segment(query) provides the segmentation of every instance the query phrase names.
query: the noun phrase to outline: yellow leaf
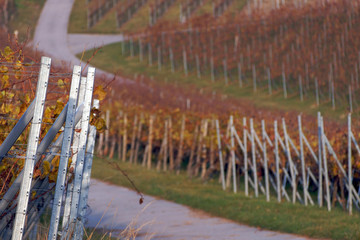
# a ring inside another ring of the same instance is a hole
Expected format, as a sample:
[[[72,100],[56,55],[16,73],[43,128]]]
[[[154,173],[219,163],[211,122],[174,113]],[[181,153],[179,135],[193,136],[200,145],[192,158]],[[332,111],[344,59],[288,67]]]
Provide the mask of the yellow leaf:
[[[0,73],[7,73],[8,72],[8,68],[5,66],[1,66],[0,69]]]
[[[57,84],[60,88],[64,88],[65,86],[65,84],[63,80],[61,79],[59,79],[57,83]]]
[[[53,172],[55,173],[51,173],[49,176],[49,181],[50,183],[55,182],[56,182],[57,176],[57,172]]]
[[[72,158],[70,157],[69,156],[68,165],[67,167],[69,168],[72,162]]]
[[[25,103],[28,103],[26,104],[30,103],[30,98],[29,94],[26,94],[25,97]]]
[[[100,100],[100,101],[104,99],[106,97],[106,93],[105,90],[104,90],[102,85],[100,85],[96,87],[94,91],[94,95],[98,97],[95,97]]]
[[[104,119],[102,118],[98,118],[97,120],[96,118],[95,124],[94,124],[98,132],[100,133],[106,130],[106,124]]]
[[[15,74],[15,78],[17,79],[21,79],[22,75],[21,71],[16,71]]]
[[[60,159],[59,156],[57,156],[52,160],[51,164],[52,166],[58,168]]]
[[[34,199],[36,195],[37,192],[36,191],[32,191],[31,198],[32,199]]]
[[[10,85],[9,80],[9,76],[7,75],[3,75],[1,80],[2,84],[2,88],[8,88]]]
[[[54,112],[55,116],[56,115],[60,114],[63,109],[65,105],[62,101],[57,100]]]
[[[4,57],[9,57],[12,53],[13,55],[13,53],[12,49],[8,46],[7,45],[4,49],[4,53],[3,51],[2,54]]]
[[[48,175],[50,172],[50,163],[46,161],[43,163],[43,175]]]

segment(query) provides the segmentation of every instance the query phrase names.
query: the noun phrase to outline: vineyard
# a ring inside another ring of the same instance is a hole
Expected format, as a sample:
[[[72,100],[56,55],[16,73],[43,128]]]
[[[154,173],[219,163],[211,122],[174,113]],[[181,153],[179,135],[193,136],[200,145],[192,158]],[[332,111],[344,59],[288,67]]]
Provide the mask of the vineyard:
[[[88,14],[87,18],[88,20],[87,25],[88,23],[87,27],[90,28],[92,27],[103,18],[105,14],[109,12],[113,7],[115,7],[118,1],[118,0],[93,0],[88,3]]]
[[[331,1],[322,5],[310,4],[301,7],[294,5],[286,5],[268,12],[253,11],[250,15],[245,11],[234,19],[229,19],[224,22],[218,21],[211,16],[194,18],[185,24],[179,24],[175,28],[173,23],[155,25],[140,37],[133,37],[131,41],[123,44],[126,56],[139,56],[140,61],[145,60],[150,65],[157,64],[160,72],[164,67],[174,72],[183,72],[184,76],[194,75],[198,78],[208,80],[208,85],[221,82],[225,86],[232,86],[240,88],[251,87],[254,94],[259,90],[266,90],[270,96],[281,93],[285,99],[297,96],[300,102],[311,99],[316,106],[329,103],[333,109],[348,109],[354,113],[359,107],[358,103],[360,50],[358,43],[359,1]]]
[[[199,177],[204,180],[216,177],[222,184],[224,189],[231,187],[236,193],[240,183],[245,185],[245,194],[259,196],[262,192],[269,201],[272,197],[278,201],[300,202],[305,205],[325,205],[329,211],[338,205],[351,214],[353,206],[359,210],[360,149],[358,145],[359,131],[358,121],[352,119],[351,114],[358,112],[359,50],[357,29],[359,1],[322,1],[309,4],[283,4],[270,10],[244,11],[234,19],[223,19],[219,21],[212,16],[196,17],[184,24],[159,24],[150,28],[141,36],[132,36],[129,41],[121,44],[122,54],[130,59],[137,56],[140,62],[146,62],[148,66],[156,65],[160,73],[165,67],[174,72],[182,72],[185,78],[191,75],[209,80],[209,84],[216,83],[242,88],[250,86],[254,94],[263,89],[270,95],[281,93],[285,99],[295,96],[301,101],[312,99],[315,105],[330,103],[333,109],[339,108],[346,109],[347,123],[343,125],[323,119],[321,113],[314,117],[258,108],[248,103],[225,98],[221,95],[199,94],[184,96],[179,87],[167,86],[168,90],[144,76],[137,76],[138,87],[143,84],[148,87],[139,87],[137,96],[132,95],[130,89],[124,90],[118,86],[114,87],[117,95],[110,95],[111,104],[105,104],[104,109],[108,109],[105,118],[110,129],[99,136],[97,151],[99,156],[114,157],[161,171],[186,172],[189,177]]]
[[[92,0],[90,1],[86,1],[87,9],[87,15],[86,20],[87,30],[91,32],[96,32],[96,30],[100,30],[102,26],[113,32],[123,31],[127,33],[138,33],[146,29],[155,25],[162,25],[162,22],[170,22],[176,24],[179,22],[184,23],[194,16],[213,15],[216,17],[221,17],[229,8],[232,5],[233,1],[224,0],[216,1],[195,0],[187,1],[165,0],[140,1],[136,0],[129,1],[119,0],[114,1],[110,0]],[[136,29],[129,29],[129,26],[125,27],[125,25],[132,25],[136,25]],[[76,15],[83,15],[81,11],[77,11]],[[116,21],[116,30],[113,23],[112,22]],[[180,10],[178,11],[174,11],[174,7]],[[85,0],[77,0],[77,2],[84,1],[85,4]],[[244,0],[238,1],[246,3]],[[144,19],[148,19],[148,21],[144,21]],[[109,27],[109,22],[112,27]],[[113,18],[114,14],[115,12],[115,18]]]
[[[116,13],[117,25],[119,29],[123,24],[124,24],[129,21],[136,12],[145,4],[147,0],[132,0],[134,1],[130,1],[124,6],[119,6]]]
[[[270,1],[274,8],[262,9],[261,1],[254,1],[254,5],[233,16],[225,14],[236,1],[213,1],[213,15],[192,15],[203,5],[210,1],[188,1],[180,8],[187,21],[172,23],[158,21],[176,1],[158,1],[150,11],[150,27],[142,34],[134,34],[121,44],[121,53],[125,59],[137,59],[148,66],[156,66],[159,73],[167,69],[174,74],[180,73],[184,79],[192,76],[209,82],[204,88],[188,88],[172,83],[160,83],[152,76],[136,74],[130,79],[120,72],[112,80],[100,78],[95,82],[95,68],[75,66],[72,71],[65,67],[51,66],[51,58],[40,57],[17,42],[1,46],[8,39],[0,34],[0,217],[0,239],[11,239],[29,238],[48,206],[53,206],[47,238],[82,238],[86,216],[88,193],[93,155],[102,160],[106,158],[129,163],[145,168],[199,179],[204,183],[211,179],[218,181],[224,191],[239,192],[241,188],[250,199],[265,196],[266,201],[324,207],[329,211],[341,209],[351,215],[360,207],[360,124],[356,116],[359,112],[359,73],[360,69],[359,22],[360,1],[313,1],[307,5],[302,1],[288,2]],[[286,100],[295,96],[301,102],[311,99],[315,105],[330,104],[333,109],[342,109],[347,123],[326,119],[321,112],[314,116],[256,106],[245,98],[232,98],[206,87],[218,84],[235,88],[248,88],[255,95],[264,89],[270,97],[279,94]],[[118,27],[123,26],[151,1],[133,0],[120,5],[120,1],[90,0],[88,5],[90,25],[94,25],[115,7]]]
[[[111,106],[112,111],[108,110],[104,117],[113,131],[109,130],[99,136],[97,150],[98,156],[118,157],[119,160],[141,165],[148,168],[155,168],[159,171],[170,171],[178,174],[184,171],[191,177],[199,177],[204,180],[211,178],[219,178],[224,190],[232,186],[233,192],[237,192],[239,184],[245,184],[245,194],[259,196],[260,192],[266,195],[268,201],[272,198],[280,202],[284,201],[299,202],[306,205],[311,204],[326,205],[329,211],[334,207],[340,206],[352,213],[351,203],[359,209],[360,150],[357,142],[359,125],[351,120],[351,114],[348,119],[348,128],[329,122],[325,122],[319,113],[318,120],[308,117],[289,114],[285,118],[267,117],[266,122],[260,118],[246,118],[252,115],[243,107],[241,114],[236,112],[228,118],[226,114],[211,114],[207,116],[198,112],[174,110],[165,111],[161,110],[149,112],[135,106],[131,107],[127,105]],[[121,109],[119,113],[116,109]]]
[[[170,8],[175,1],[176,0],[163,0],[159,1],[156,1],[154,6],[151,6],[150,8],[150,12],[149,25],[152,26],[156,23],[158,19],[162,17],[168,9],[169,8]]]

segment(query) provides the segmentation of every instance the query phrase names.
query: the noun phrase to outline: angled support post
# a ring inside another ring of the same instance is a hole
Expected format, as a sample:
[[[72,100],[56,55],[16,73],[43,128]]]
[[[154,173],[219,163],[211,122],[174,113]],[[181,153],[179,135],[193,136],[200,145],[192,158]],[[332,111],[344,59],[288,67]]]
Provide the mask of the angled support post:
[[[71,85],[68,104],[66,120],[60,158],[59,167],[56,185],[51,218],[49,231],[48,235],[48,239],[56,240],[60,216],[60,213],[65,185],[66,176],[69,157],[71,156],[71,146],[75,124],[75,115],[78,96],[80,79],[81,71],[81,66],[74,66]]]
[[[22,180],[19,196],[19,200],[16,212],[14,228],[13,229],[12,240],[21,240],[24,232],[24,227],[30,193],[31,184],[33,176],[34,167],[36,158],[36,154],[39,142],[41,126],[44,108],[47,89],[49,78],[51,62],[51,59],[46,57],[42,57],[41,62],[40,72],[37,85],[36,98],[34,110],[34,114],[30,130],[27,148],[24,170],[24,176]]]
[[[81,123],[81,128],[79,141],[78,156],[76,164],[74,180],[74,185],[72,198],[71,203],[69,223],[72,228],[75,226],[77,219],[79,201],[81,190],[81,185],[83,176],[83,172],[85,157],[87,138],[89,127],[90,114],[94,82],[95,74],[95,68],[89,67],[88,69],[87,80],[84,99],[84,109],[82,118]]]

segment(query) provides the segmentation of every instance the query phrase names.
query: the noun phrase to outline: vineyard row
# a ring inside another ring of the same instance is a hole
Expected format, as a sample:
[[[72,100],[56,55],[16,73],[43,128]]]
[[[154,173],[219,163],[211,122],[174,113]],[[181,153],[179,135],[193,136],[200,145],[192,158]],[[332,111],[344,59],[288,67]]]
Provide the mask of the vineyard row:
[[[327,2],[323,7],[316,9],[311,5],[306,5],[302,8],[292,8],[288,6],[272,11],[265,16],[245,15],[222,25],[215,25],[212,19],[198,19],[191,23],[191,28],[181,25],[175,30],[155,26],[139,38],[135,38],[123,43],[123,53],[132,56],[138,55],[141,62],[146,59],[150,66],[156,61],[160,71],[164,67],[168,67],[172,72],[183,71],[186,77],[192,72],[199,78],[208,77],[212,82],[221,81],[226,85],[232,84],[240,87],[251,86],[255,92],[259,89],[267,89],[270,96],[276,91],[282,91],[285,99],[291,95],[297,95],[300,101],[310,98],[315,100],[318,106],[321,101],[330,103],[334,109],[339,105],[346,105],[352,110],[354,104],[358,104],[356,98],[359,91],[360,50],[358,28],[360,19],[358,10],[360,5],[358,1]]]
[[[224,190],[232,185],[233,191],[237,192],[239,184],[245,184],[245,193],[248,197],[251,193],[258,197],[260,193],[264,193],[269,202],[272,193],[277,193],[272,197],[281,203],[283,200],[321,206],[326,205],[329,211],[337,203],[352,214],[352,203],[360,210],[360,199],[358,191],[360,187],[360,150],[351,125],[351,114],[348,118],[348,129],[340,131],[325,127],[322,116],[318,114],[318,123],[314,123],[311,130],[304,128],[300,115],[297,120],[297,125],[284,119],[265,124],[264,120],[258,123],[252,119],[233,117],[220,121],[214,118],[210,119],[206,118],[200,119],[178,113],[171,115],[158,115],[125,111],[120,113],[114,123],[118,130],[111,135],[106,131],[99,136],[97,150],[97,155],[112,158],[117,155],[119,159],[151,168],[155,167],[159,171],[171,171],[178,174],[182,171],[186,171],[189,177],[200,177],[204,180],[211,178],[219,178]],[[110,112],[106,111],[107,126],[113,128],[110,122]],[[313,199],[316,194],[318,199]],[[309,126],[308,121],[304,125]]]

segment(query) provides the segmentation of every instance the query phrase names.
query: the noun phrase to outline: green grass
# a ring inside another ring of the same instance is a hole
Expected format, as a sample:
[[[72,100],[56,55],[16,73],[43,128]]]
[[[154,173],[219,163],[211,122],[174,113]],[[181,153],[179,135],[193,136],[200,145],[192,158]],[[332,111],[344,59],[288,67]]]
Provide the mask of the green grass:
[[[31,40],[33,37],[36,25],[41,13],[42,8],[46,0],[15,0],[16,8],[16,13],[14,17],[10,20],[9,25],[9,33],[13,33],[16,29],[19,33],[18,37],[20,41],[26,40],[28,31],[29,31],[30,36],[29,36]]]
[[[68,28],[68,33],[81,33],[112,34],[121,33],[121,31],[117,28],[116,23],[115,8],[111,9],[97,24],[90,29],[87,29],[87,9],[86,0],[75,0],[70,17]],[[119,0],[122,1],[124,0]]]
[[[174,2],[170,8],[168,8],[168,9],[161,18],[160,21],[177,22],[179,22],[180,16],[180,4],[184,1],[182,0],[178,0]]]
[[[205,211],[213,215],[233,220],[240,223],[265,229],[302,235],[319,238],[346,239],[360,239],[360,216],[357,212],[352,216],[348,216],[345,212],[340,209],[333,209],[330,213],[325,208],[320,208],[316,206],[310,206],[306,207],[299,204],[293,204],[286,202],[280,204],[276,202],[273,196],[270,202],[266,202],[263,194],[258,198],[244,196],[242,186],[240,188],[239,193],[235,194],[228,191],[222,191],[220,184],[213,180],[204,182],[199,179],[189,179],[183,174],[178,175],[151,170],[147,170],[140,166],[132,165],[128,163],[118,162],[120,166],[130,177],[134,181],[136,185],[143,193],[159,197]],[[132,188],[125,177],[103,160],[95,158],[91,177],[125,187]]]
[[[121,30],[125,33],[129,34],[133,33],[140,32],[147,28],[149,23],[149,6],[153,4],[155,4],[156,0],[149,0],[146,4],[141,7],[133,16],[130,20],[121,27]]]
[[[211,14],[212,16],[213,12],[213,5],[212,1],[207,0],[204,4],[197,9],[196,10],[193,14],[193,16],[200,16],[206,14]]]
[[[143,74],[151,77],[160,82],[179,83],[185,87],[191,88],[196,87],[205,91],[214,91],[223,93],[233,97],[244,99],[250,101],[259,107],[263,107],[269,109],[278,109],[286,111],[294,111],[316,116],[317,112],[321,111],[324,116],[340,122],[344,122],[346,116],[345,111],[345,107],[332,110],[331,106],[331,102],[322,102],[319,108],[316,106],[314,97],[309,95],[302,103],[300,100],[297,92],[289,93],[287,99],[284,99],[281,86],[273,90],[273,95],[269,96],[266,83],[264,86],[259,86],[255,94],[251,83],[243,88],[238,87],[237,79],[226,86],[221,72],[213,84],[208,73],[200,79],[197,78],[196,73],[192,73],[187,77],[185,77],[181,66],[175,73],[171,73],[170,66],[164,66],[159,72],[156,61],[153,62],[153,66],[149,67],[146,61],[140,62],[138,57],[122,57],[121,43],[114,43],[106,46],[99,51],[92,61],[92,65],[109,72],[120,72],[125,75],[132,77],[136,74]],[[92,55],[93,51],[90,50],[85,53],[84,60],[89,59]],[[81,54],[77,56],[82,57]],[[247,80],[251,82],[251,79]]]
[[[138,32],[144,30],[148,26],[149,20],[149,4],[155,2],[155,0],[151,0],[139,9],[139,11],[126,23],[118,30],[116,23],[115,8],[111,10],[94,26],[90,29],[87,29],[87,11],[86,0],[75,0],[71,14],[68,29],[68,33],[87,33],[106,34],[125,33],[129,34]]]
[[[106,14],[97,24],[90,29],[87,29],[87,13],[86,0],[75,0],[71,14],[68,29],[68,33],[85,33],[110,34],[121,33],[130,34],[140,32],[148,27],[149,19],[149,6],[155,2],[155,0],[150,0],[142,7],[139,10],[132,18],[119,29],[117,30],[115,13],[115,9],[113,9]],[[160,21],[178,22],[180,13],[180,4],[183,0],[177,0],[159,20]],[[205,14],[212,14],[213,8],[212,1],[208,0],[204,4],[197,9],[193,15],[198,16]],[[240,10],[245,5],[246,1],[240,0],[241,1],[236,1],[229,7],[228,12],[234,14]]]

